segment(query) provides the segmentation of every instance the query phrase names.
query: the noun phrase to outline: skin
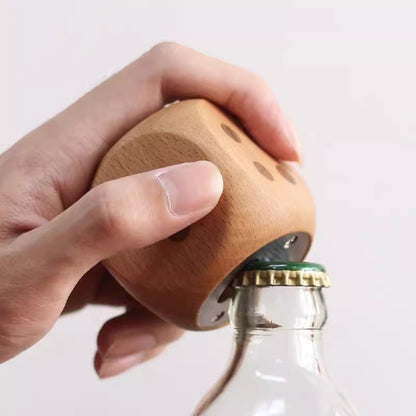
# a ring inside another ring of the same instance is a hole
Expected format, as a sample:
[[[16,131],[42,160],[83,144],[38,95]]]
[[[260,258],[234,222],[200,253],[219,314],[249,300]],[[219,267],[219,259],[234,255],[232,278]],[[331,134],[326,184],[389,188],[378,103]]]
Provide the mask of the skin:
[[[168,103],[185,98],[204,97],[227,109],[239,119],[257,142],[274,157],[294,161],[301,161],[300,147],[293,130],[278,106],[271,90],[260,77],[248,71],[206,56],[175,43],[163,43],[156,46],[53,118],[25,136],[0,157],[0,363],[12,358],[40,340],[53,326],[61,314],[81,309],[89,304],[125,306],[126,312],[105,323],[99,332],[94,363],[97,374],[101,377],[113,376],[158,355],[165,346],[179,337],[182,331],[154,315],[139,304],[113,279],[101,264],[102,260],[122,250],[144,247],[167,237],[209,213],[217,203],[222,191],[222,180],[218,169],[210,162],[198,162],[130,176],[89,189],[97,164],[113,144],[133,126]],[[198,196],[192,191],[197,188],[203,190]]]

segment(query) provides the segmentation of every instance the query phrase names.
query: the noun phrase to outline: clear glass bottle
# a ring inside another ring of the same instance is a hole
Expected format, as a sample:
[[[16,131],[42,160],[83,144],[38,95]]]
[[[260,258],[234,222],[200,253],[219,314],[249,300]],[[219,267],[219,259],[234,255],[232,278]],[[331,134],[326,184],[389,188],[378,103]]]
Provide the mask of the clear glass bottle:
[[[233,358],[225,374],[201,402],[193,416],[273,416],[277,415],[294,416],[352,416],[357,414],[338,391],[330,379],[323,363],[321,347],[321,331],[327,318],[327,312],[321,288],[329,286],[329,280],[322,266],[310,263],[273,263],[257,262],[236,279],[234,297],[229,311],[231,323],[235,331],[235,346]]]

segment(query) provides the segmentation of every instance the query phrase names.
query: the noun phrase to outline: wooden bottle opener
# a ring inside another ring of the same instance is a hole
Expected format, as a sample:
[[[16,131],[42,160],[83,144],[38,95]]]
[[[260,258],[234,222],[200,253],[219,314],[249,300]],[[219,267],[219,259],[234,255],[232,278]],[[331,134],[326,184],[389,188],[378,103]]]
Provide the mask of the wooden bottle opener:
[[[143,121],[131,130],[113,146],[103,159],[97,170],[93,185],[125,176],[180,163],[202,160],[213,161],[221,172],[224,182],[224,192],[217,207],[203,219],[169,238],[144,249],[122,252],[104,261],[105,266],[113,275],[137,300],[162,318],[187,329],[198,330],[214,329],[226,323],[229,300],[226,289],[242,265],[255,259],[279,259],[285,261],[302,261],[310,246],[315,228],[315,214],[313,201],[306,184],[291,165],[276,161],[255,144],[237,124],[212,103],[202,99],[193,99],[177,103],[163,109]]]

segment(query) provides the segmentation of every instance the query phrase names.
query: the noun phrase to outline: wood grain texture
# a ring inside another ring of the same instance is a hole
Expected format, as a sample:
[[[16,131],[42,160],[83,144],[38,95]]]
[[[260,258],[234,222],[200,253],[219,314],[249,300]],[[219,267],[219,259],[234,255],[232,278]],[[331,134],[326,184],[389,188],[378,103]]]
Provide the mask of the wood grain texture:
[[[214,288],[237,266],[252,253],[273,240],[292,232],[305,232],[313,236],[315,224],[315,214],[313,200],[306,185],[295,169],[289,165],[277,162],[254,143],[226,114],[205,99],[193,99],[172,105],[154,114],[131,130],[107,153],[97,170],[93,185],[117,178],[174,164],[202,160],[213,161],[221,171],[224,181],[224,192],[218,205],[210,214],[190,227],[183,233],[160,242],[144,249],[124,252],[106,260],[104,264],[121,284],[140,302],[163,318],[187,329],[204,329],[198,323],[198,313],[202,305]]]

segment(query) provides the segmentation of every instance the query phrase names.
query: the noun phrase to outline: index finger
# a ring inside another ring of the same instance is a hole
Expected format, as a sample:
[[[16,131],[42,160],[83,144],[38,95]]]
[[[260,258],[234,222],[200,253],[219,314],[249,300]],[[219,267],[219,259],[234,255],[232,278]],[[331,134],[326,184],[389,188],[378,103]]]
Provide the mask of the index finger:
[[[202,97],[210,100],[225,108],[237,117],[255,140],[269,153],[279,159],[295,161],[300,161],[302,157],[299,143],[291,125],[283,114],[269,86],[260,76],[247,70],[197,52],[191,49],[175,44],[162,45],[161,52],[165,57],[162,67],[162,94],[165,101],[172,101],[177,99]]]
[[[46,144],[46,154],[64,151],[72,163],[74,159],[80,161],[79,174],[85,176],[91,176],[96,165],[110,147],[125,133],[144,118],[161,108],[167,103],[180,99],[195,97],[206,98],[225,108],[239,118],[250,134],[264,149],[277,158],[299,162],[301,156],[290,126],[279,107],[270,88],[260,77],[246,70],[204,55],[183,46],[172,43],[163,43],[156,46],[137,60],[98,86],[44,125],[28,135],[35,151],[39,149],[39,143]]]

